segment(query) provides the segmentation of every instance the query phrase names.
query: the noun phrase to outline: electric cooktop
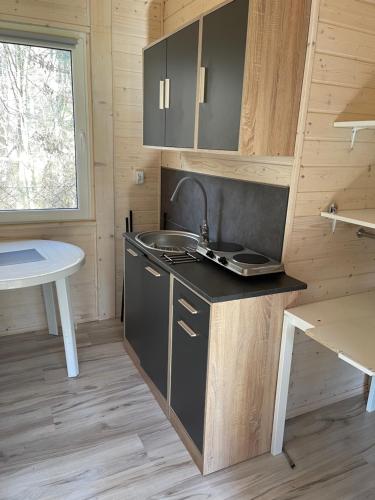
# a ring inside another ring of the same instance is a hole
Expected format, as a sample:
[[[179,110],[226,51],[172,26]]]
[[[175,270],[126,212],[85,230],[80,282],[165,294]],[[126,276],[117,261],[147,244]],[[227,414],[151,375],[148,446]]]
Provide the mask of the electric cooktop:
[[[233,272],[242,276],[249,276],[276,273],[284,271],[284,267],[282,263],[268,257],[245,247],[239,244],[230,242],[210,242],[206,245],[199,243],[197,247],[197,252],[202,255],[220,265]]]

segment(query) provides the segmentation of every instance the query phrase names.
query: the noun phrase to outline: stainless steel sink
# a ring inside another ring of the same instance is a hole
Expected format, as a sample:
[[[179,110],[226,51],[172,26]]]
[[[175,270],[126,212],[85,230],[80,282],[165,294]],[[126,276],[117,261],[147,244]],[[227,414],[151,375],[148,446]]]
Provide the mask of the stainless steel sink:
[[[169,253],[183,253],[186,251],[195,251],[199,240],[199,236],[193,233],[179,231],[161,230],[159,231],[151,231],[139,233],[136,237],[136,241],[145,247],[157,251]]]

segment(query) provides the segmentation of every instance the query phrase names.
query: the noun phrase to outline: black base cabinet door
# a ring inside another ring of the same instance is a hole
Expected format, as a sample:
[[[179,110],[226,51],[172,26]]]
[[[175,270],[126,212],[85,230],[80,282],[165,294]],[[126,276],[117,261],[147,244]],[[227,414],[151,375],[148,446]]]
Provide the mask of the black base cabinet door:
[[[168,359],[169,319],[169,273],[163,270],[154,263],[147,260],[143,268],[143,295],[142,326],[143,330],[142,337],[144,341],[144,345],[141,352],[141,365],[147,374],[166,399],[167,395]]]
[[[147,260],[137,248],[126,242],[125,245],[125,279],[124,314],[125,334],[126,338],[140,359],[144,347],[144,329],[142,325],[143,311],[143,283],[142,279],[143,269]]]
[[[148,259],[137,248],[126,242],[125,249],[125,301],[124,314],[125,326],[125,336],[137,355],[142,367],[165,398],[167,397],[168,353],[169,325],[169,274]]]
[[[206,378],[208,345],[208,331],[200,333],[196,336],[192,337],[181,327],[179,322],[183,321],[185,325],[190,326],[188,322],[188,316],[182,315],[175,310],[174,318],[173,331],[172,363],[171,386],[171,406],[195,444],[200,451],[203,451],[204,414],[205,406]]]

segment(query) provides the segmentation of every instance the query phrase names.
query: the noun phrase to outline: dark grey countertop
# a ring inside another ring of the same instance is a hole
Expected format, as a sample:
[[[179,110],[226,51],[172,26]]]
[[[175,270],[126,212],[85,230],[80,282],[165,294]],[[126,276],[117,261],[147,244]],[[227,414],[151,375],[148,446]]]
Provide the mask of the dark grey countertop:
[[[306,289],[306,284],[283,273],[285,272],[266,275],[246,277],[239,276],[203,257],[201,261],[196,263],[189,263],[173,265],[169,264],[162,259],[160,253],[146,248],[139,244],[135,239],[136,233],[124,233],[125,239],[138,248],[145,255],[161,267],[172,274],[177,278],[210,302],[214,303],[288,292]]]

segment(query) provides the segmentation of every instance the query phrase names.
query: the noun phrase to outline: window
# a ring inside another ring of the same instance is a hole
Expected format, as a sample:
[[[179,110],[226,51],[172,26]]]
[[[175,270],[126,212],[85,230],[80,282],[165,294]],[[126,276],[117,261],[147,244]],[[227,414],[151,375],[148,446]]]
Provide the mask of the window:
[[[87,218],[90,214],[90,190],[87,99],[85,41],[85,34],[68,34],[53,30],[25,32],[0,24],[0,222],[24,222],[46,220],[62,220]]]

